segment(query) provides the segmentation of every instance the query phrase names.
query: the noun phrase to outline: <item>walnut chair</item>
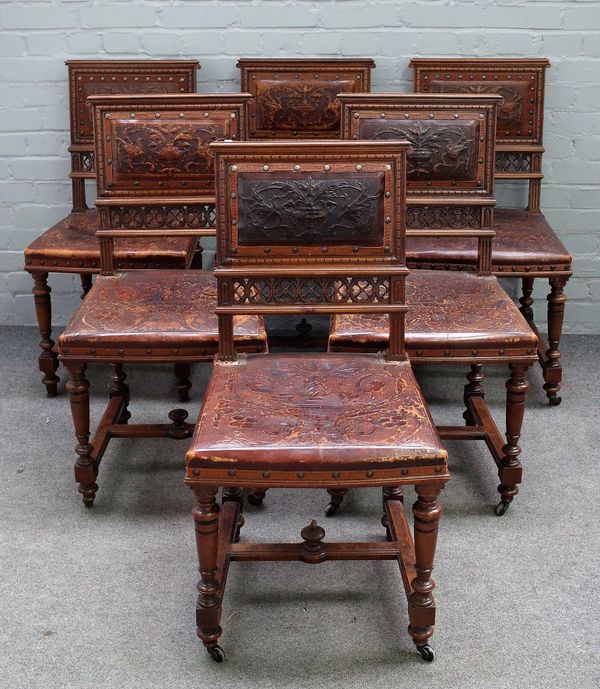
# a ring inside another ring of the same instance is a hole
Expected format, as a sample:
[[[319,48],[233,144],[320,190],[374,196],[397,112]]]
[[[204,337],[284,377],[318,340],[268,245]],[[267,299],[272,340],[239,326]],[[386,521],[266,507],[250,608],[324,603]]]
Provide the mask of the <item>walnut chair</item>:
[[[214,184],[214,165],[207,145],[214,140],[236,136],[244,117],[247,94],[222,94],[191,94],[92,96],[99,195],[96,202],[100,215],[101,274],[58,340],[59,358],[68,368],[69,378],[67,385],[77,440],[75,474],[86,507],[92,505],[96,494],[98,467],[111,437],[190,437],[194,425],[184,422],[188,414],[182,409],[170,411],[171,424],[128,424],[129,391],[123,366],[127,362],[148,363],[174,362],[180,373],[180,384],[189,390],[189,362],[212,360],[218,348],[218,323],[214,313],[217,286],[213,274],[196,270],[151,269],[117,270],[114,243],[121,238],[162,241],[172,237],[202,237],[211,231],[204,228],[204,207],[215,198],[206,196],[207,181]],[[84,377],[88,361],[111,363],[112,383],[108,405],[90,444],[89,383]],[[235,322],[235,342],[240,351],[253,352],[266,350],[266,335],[261,317],[241,315]]]
[[[529,187],[527,209],[496,209],[494,213],[495,237],[492,250],[492,273],[500,277],[513,277],[522,279],[521,312],[538,336],[538,359],[543,371],[544,386],[550,405],[559,405],[561,400],[558,394],[562,378],[559,344],[562,331],[565,303],[564,287],[572,273],[572,258],[547,221],[540,209],[540,198],[542,174],[544,94],[545,71],[551,63],[544,58],[453,59],[449,58],[427,59],[412,59],[415,91],[429,93],[498,93],[504,98],[498,112],[497,141],[495,161],[496,179],[527,182]],[[429,268],[471,269],[476,261],[476,253],[458,238],[411,238],[407,248],[409,266]],[[548,278],[550,286],[548,297],[548,343],[540,334],[534,322],[532,291],[535,278]]]
[[[39,364],[47,394],[52,397],[57,394],[59,379],[57,375],[58,359],[52,338],[51,289],[48,284],[48,274],[53,273],[80,274],[84,297],[92,285],[92,276],[100,272],[100,245],[95,233],[99,228],[99,215],[97,209],[89,210],[86,203],[85,182],[95,178],[95,165],[92,120],[86,97],[94,94],[137,93],[193,93],[196,88],[196,71],[199,67],[197,60],[96,60],[90,61],[68,60],[71,146],[70,144],[73,209],[70,214],[44,233],[25,249],[25,269],[32,275],[36,314],[41,335]],[[195,237],[174,236],[160,239],[148,237],[143,242],[120,239],[115,252],[116,265],[120,268],[186,268],[190,266],[197,244]],[[214,221],[211,205],[204,210],[203,225],[211,225]],[[207,193],[213,191],[207,186]]]
[[[403,245],[406,142],[280,142],[213,143],[217,180],[217,259],[219,351],[186,462],[185,481],[195,493],[194,519],[201,578],[198,586],[197,633],[212,658],[220,662],[225,656],[219,644],[221,610],[229,564],[233,561],[298,561],[314,564],[328,560],[389,559],[398,561],[408,601],[411,637],[424,660],[434,659],[428,641],[433,631],[435,609],[431,573],[441,507],[437,497],[449,477],[445,454],[406,355],[403,343],[405,262]],[[339,543],[324,542],[325,532],[314,520],[301,531],[301,543],[239,543],[244,488],[259,487],[324,488],[324,486],[382,487],[387,541]],[[232,319],[241,315],[318,313],[389,313],[389,349],[385,354],[327,353],[239,354],[232,335]],[[405,484],[415,485],[418,497],[414,505],[414,546],[399,491]],[[223,508],[215,502],[219,486],[223,488]]]
[[[441,439],[484,440],[498,469],[500,501],[495,512],[503,515],[517,493],[522,474],[519,441],[528,387],[526,371],[536,359],[536,336],[491,271],[490,256],[492,239],[493,181],[493,170],[496,111],[500,98],[494,95],[356,94],[342,96],[342,137],[354,140],[408,140],[413,148],[408,155],[407,208],[407,242],[418,236],[437,238],[454,237],[477,242],[475,272],[432,270],[411,270],[406,282],[406,299],[409,306],[406,322],[406,348],[414,366],[467,364],[471,367],[464,393],[466,426],[438,426]],[[388,346],[387,316],[379,314],[333,314],[329,346],[332,351],[380,351]],[[506,403],[506,443],[502,437],[484,401],[482,365],[504,363],[510,366]],[[343,491],[332,492],[328,514],[333,514],[343,499]]]

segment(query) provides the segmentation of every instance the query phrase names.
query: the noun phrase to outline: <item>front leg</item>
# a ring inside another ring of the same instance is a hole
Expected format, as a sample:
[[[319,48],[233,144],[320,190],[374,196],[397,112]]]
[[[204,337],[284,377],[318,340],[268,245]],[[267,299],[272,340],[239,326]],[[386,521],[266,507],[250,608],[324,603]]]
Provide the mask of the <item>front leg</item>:
[[[96,482],[97,470],[92,455],[92,447],[89,442],[90,428],[89,383],[85,377],[86,363],[81,361],[70,361],[66,363],[69,375],[67,387],[77,442],[75,450],[78,456],[75,465],[75,479],[79,484],[78,489],[83,498],[84,503],[86,507],[92,507],[98,488]]]
[[[200,579],[197,587],[198,595],[196,612],[197,628],[197,634],[213,659],[220,663],[224,658],[224,654],[217,642],[222,633],[220,622],[222,610],[222,591],[219,584],[217,566],[219,526],[219,507],[216,501],[217,487],[210,487],[198,486],[193,488],[196,499],[192,512],[195,523],[196,541],[199,565]]]
[[[442,512],[438,498],[442,488],[439,484],[422,484],[415,486],[418,497],[413,506],[414,524],[415,563],[416,576],[411,583],[412,592],[409,596],[409,615],[410,621],[409,632],[417,648],[425,660],[431,661],[435,658],[428,641],[434,632],[435,614],[435,604],[433,593],[435,585],[431,576],[436,547],[439,522]]]
[[[44,375],[42,382],[46,387],[48,397],[56,397],[59,378],[55,373],[58,368],[58,357],[54,350],[55,343],[51,338],[51,289],[48,284],[48,273],[34,272],[32,275],[34,282],[33,292],[35,305],[36,316],[41,337],[39,345],[42,350],[38,359],[39,369]]]
[[[511,375],[506,384],[507,393],[506,400],[506,438],[507,442],[502,449],[503,455],[499,470],[500,484],[497,489],[501,496],[501,500],[495,511],[498,516],[502,516],[508,508],[514,497],[518,492],[518,485],[521,481],[522,475],[522,468],[519,458],[521,449],[518,443],[520,437],[526,402],[526,398],[529,385],[526,375],[528,366],[519,364],[510,364]]]
[[[547,297],[548,305],[548,349],[546,353],[546,361],[543,372],[545,382],[544,386],[550,405],[555,406],[560,405],[561,399],[558,395],[562,378],[561,354],[559,350],[559,345],[562,331],[566,298],[564,290],[568,278],[564,277],[549,278],[551,290]]]

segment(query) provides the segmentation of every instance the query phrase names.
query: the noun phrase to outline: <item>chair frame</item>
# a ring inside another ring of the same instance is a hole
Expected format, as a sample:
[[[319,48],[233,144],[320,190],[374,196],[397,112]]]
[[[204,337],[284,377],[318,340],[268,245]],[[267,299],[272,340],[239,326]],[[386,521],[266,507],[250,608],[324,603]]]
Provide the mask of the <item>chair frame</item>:
[[[159,179],[142,174],[135,181],[125,175],[122,180],[114,173],[111,119],[117,117],[135,118],[141,124],[158,121],[164,115],[174,117],[177,112],[182,122],[215,123],[237,139],[244,130],[245,104],[250,94],[192,94],[91,96],[89,100],[93,109],[98,193],[96,204],[100,211],[101,228],[98,232],[101,250],[101,276],[115,275],[114,240],[120,238],[187,236],[200,237],[214,235],[214,230],[205,228],[206,206],[214,207],[214,195],[206,196],[206,181],[212,182],[212,176],[206,173],[190,173],[183,181],[170,174]],[[181,439],[190,437],[195,425],[185,422],[188,412],[178,408],[169,413],[172,424],[128,424],[129,391],[122,364],[130,362],[174,363],[179,389],[186,394],[189,389],[190,361],[212,361],[217,348],[208,348],[200,342],[194,347],[149,349],[143,337],[128,345],[94,345],[77,348],[63,343],[64,333],[59,339],[59,358],[67,366],[69,377],[67,385],[77,440],[75,474],[85,506],[92,506],[97,489],[96,479],[100,463],[111,437],[165,437]],[[103,361],[112,365],[112,382],[109,402],[90,444],[89,387],[85,372],[88,361]],[[164,219],[170,214],[172,220],[167,226]],[[79,309],[86,309],[85,300]]]
[[[196,72],[200,67],[198,60],[69,60],[65,63],[68,67],[70,123],[70,146],[72,194],[72,213],[85,213],[87,209],[85,181],[95,179],[94,144],[86,89],[80,85],[85,83],[102,84],[101,89],[112,91],[127,89],[135,92],[164,88],[161,84],[179,83],[179,92],[194,92],[196,88]],[[59,379],[56,373],[59,364],[52,333],[51,289],[48,283],[49,273],[76,273],[80,275],[84,299],[92,285],[92,276],[100,271],[99,261],[93,261],[88,265],[72,261],[68,255],[60,262],[55,261],[50,266],[46,260],[29,256],[25,250],[25,270],[31,274],[34,282],[33,291],[37,321],[41,337],[38,364],[48,396],[57,396]]]
[[[476,183],[440,181],[407,181],[407,236],[447,236],[476,237],[478,241],[478,275],[489,275],[491,271],[491,252],[493,237],[494,176],[493,171],[497,96],[434,95],[428,94],[386,94],[339,94],[342,110],[342,138],[358,141],[360,122],[367,118],[404,118],[408,120],[438,117],[454,122],[464,119],[478,119],[480,123],[480,147]],[[484,440],[498,470],[500,501],[496,508],[496,515],[504,514],[517,492],[522,479],[519,442],[529,384],[526,377],[528,367],[536,361],[536,353],[530,349],[501,347],[487,350],[470,348],[429,350],[408,349],[413,366],[469,364],[470,368],[464,392],[466,426],[437,426],[440,437],[446,440]],[[506,443],[485,403],[483,385],[483,364],[509,364],[510,376],[506,384]],[[466,211],[475,209],[479,227],[470,227],[470,221],[461,222],[459,228],[439,226],[445,210],[452,212],[462,208],[464,218],[471,217]],[[419,223],[411,223],[411,209],[432,209],[432,219],[427,227],[418,227]],[[332,499],[327,514],[333,514],[343,499],[343,494],[331,494]],[[337,345],[333,351],[347,351]],[[361,351],[359,345],[349,351]]]
[[[510,80],[517,85],[524,81],[530,84],[527,88],[530,109],[523,113],[518,130],[510,129],[504,131],[498,126],[496,144],[495,179],[528,182],[528,212],[541,214],[540,206],[542,173],[545,72],[551,62],[545,58],[414,58],[410,62],[414,72],[414,91],[419,92],[431,92],[431,83],[437,91],[441,79],[450,82],[444,93],[463,91],[469,92],[474,88],[491,93],[498,89],[493,82]],[[523,295],[519,299],[521,312],[538,337],[538,360],[543,372],[545,390],[550,406],[560,405],[561,399],[558,395],[562,379],[561,355],[559,347],[563,324],[566,298],[563,290],[573,273],[571,263],[546,265],[533,261],[528,265],[499,265],[493,267],[493,273],[499,277],[521,278]],[[551,292],[547,295],[548,333],[547,341],[534,322],[532,290],[535,278],[548,278]],[[428,265],[420,262],[413,267],[456,269],[456,263]],[[516,98],[522,100],[525,96],[519,93],[516,86]],[[462,86],[457,81],[467,82]]]
[[[405,263],[404,258],[404,188],[406,143],[304,142],[288,141],[276,143],[213,144],[217,174],[217,265],[215,272],[218,279],[220,347],[218,358],[222,365],[236,366],[237,356],[232,341],[232,319],[234,314],[390,312],[390,349],[386,355],[390,364],[406,362],[403,344]],[[201,576],[197,608],[197,633],[210,655],[219,662],[225,657],[218,641],[222,633],[220,622],[222,601],[230,562],[287,560],[317,563],[329,560],[366,559],[389,559],[398,561],[409,605],[410,635],[424,659],[433,660],[433,653],[427,642],[433,631],[435,609],[430,576],[441,509],[436,499],[449,477],[444,461],[426,467],[427,461],[416,459],[397,466],[366,471],[355,465],[333,472],[325,466],[302,469],[287,461],[271,468],[241,469],[215,467],[189,450],[185,480],[197,498],[193,511]],[[326,173],[385,170],[385,233],[383,242],[374,247],[358,242],[339,245],[313,235],[311,242],[301,241],[284,245],[268,241],[251,246],[239,240],[238,175],[244,172],[285,173],[296,171]],[[322,543],[325,531],[313,521],[301,531],[302,543],[237,543],[242,522],[243,488],[295,487],[321,489],[332,486],[382,486],[388,543]],[[372,279],[377,276],[389,282],[389,291],[379,304],[377,296],[362,302],[339,287],[345,279]],[[413,508],[415,518],[414,546],[402,505],[401,485],[415,485],[419,497]],[[307,301],[301,288],[310,280],[321,281],[319,296]],[[281,291],[282,282],[296,279],[300,287],[291,295]],[[219,485],[223,487],[223,506],[220,511],[215,499]],[[328,289],[337,296],[325,296]]]

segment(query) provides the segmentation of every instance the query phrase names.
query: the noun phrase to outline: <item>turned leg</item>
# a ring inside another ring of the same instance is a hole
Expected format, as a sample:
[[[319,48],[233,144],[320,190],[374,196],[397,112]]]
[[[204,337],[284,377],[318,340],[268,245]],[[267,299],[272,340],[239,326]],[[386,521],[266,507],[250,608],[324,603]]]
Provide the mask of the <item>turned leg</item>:
[[[437,484],[422,484],[416,486],[417,499],[413,506],[414,524],[415,563],[416,576],[411,583],[412,591],[409,596],[409,612],[410,624],[408,630],[417,648],[425,660],[430,661],[434,659],[433,651],[427,642],[434,632],[435,612],[435,604],[433,594],[435,584],[431,577],[436,546],[439,522],[442,511],[438,498],[442,487]]]
[[[557,395],[562,378],[561,354],[559,350],[559,344],[562,332],[566,296],[563,290],[568,278],[562,277],[556,277],[549,280],[551,291],[547,297],[548,305],[548,349],[546,353],[546,361],[543,372],[545,382],[544,386],[550,405],[555,406],[561,403],[561,398]]]
[[[92,286],[92,273],[81,273],[80,276],[81,281],[82,291],[81,299],[83,300],[91,288]]]
[[[43,381],[49,397],[57,396],[57,385],[60,378],[54,374],[58,367],[58,358],[54,350],[54,342],[51,338],[51,289],[47,283],[48,273],[33,272],[32,275],[34,282],[33,292],[37,319],[41,338],[39,345],[42,350],[38,359],[40,371],[44,374]]]
[[[196,613],[197,627],[197,633],[209,653],[218,663],[224,659],[223,651],[217,643],[222,633],[220,623],[222,607],[222,591],[219,585],[217,567],[218,544],[219,507],[215,499],[218,488],[212,487],[194,487],[196,502],[192,511],[195,523],[196,541],[200,575]]]
[[[120,397],[124,399],[124,405],[123,410],[119,419],[119,423],[126,424],[131,417],[131,414],[128,409],[130,398],[129,386],[125,383],[127,376],[123,368],[123,364],[119,363],[113,363],[111,366],[111,385],[109,391],[109,396],[111,399],[115,397]]]
[[[502,499],[495,510],[497,516],[502,516],[508,508],[514,497],[518,492],[518,485],[521,481],[522,467],[519,458],[521,449],[518,443],[520,437],[529,383],[526,377],[528,366],[520,364],[510,364],[511,375],[506,384],[507,393],[506,400],[506,438],[507,442],[502,449],[503,454],[499,471],[500,483],[498,490]]]
[[[239,542],[240,532],[245,522],[243,514],[244,499],[243,498],[243,489],[238,487],[232,487],[230,488],[224,488],[222,492],[222,501],[225,502],[230,501],[237,502],[239,507],[237,527],[234,539],[234,542]]]
[[[528,322],[533,322],[534,318],[533,306],[534,302],[532,295],[534,283],[534,277],[522,277],[522,295],[519,300],[521,313]]]
[[[85,362],[74,361],[66,363],[69,375],[67,387],[77,442],[75,450],[78,456],[75,465],[75,478],[79,485],[78,489],[83,498],[84,503],[86,507],[92,507],[98,487],[96,483],[97,470],[92,455],[92,447],[89,443],[90,428],[89,383],[85,377],[86,366]]]
[[[248,503],[254,506],[261,506],[266,495],[267,489],[260,489],[254,488],[250,490],[247,496]]]
[[[382,488],[382,499],[383,515],[381,519],[381,524],[386,528],[386,537],[388,541],[392,540],[391,534],[389,530],[386,506],[387,501],[392,500],[398,500],[403,503],[404,499],[403,491],[403,487],[399,486],[391,486]]]
[[[463,417],[467,426],[475,426],[475,421],[470,407],[469,400],[472,397],[484,397],[484,392],[482,384],[484,377],[482,364],[471,364],[470,371],[467,375],[468,383],[464,388],[464,393],[463,398],[465,406]]]
[[[178,399],[181,402],[185,402],[189,400],[189,391],[191,387],[191,383],[190,379],[191,375],[191,368],[189,363],[183,362],[178,362],[174,364],[174,372],[176,379],[176,387]]]
[[[331,488],[326,490],[330,497],[330,501],[325,511],[326,516],[331,517],[336,513],[348,492],[348,489],[342,488]]]

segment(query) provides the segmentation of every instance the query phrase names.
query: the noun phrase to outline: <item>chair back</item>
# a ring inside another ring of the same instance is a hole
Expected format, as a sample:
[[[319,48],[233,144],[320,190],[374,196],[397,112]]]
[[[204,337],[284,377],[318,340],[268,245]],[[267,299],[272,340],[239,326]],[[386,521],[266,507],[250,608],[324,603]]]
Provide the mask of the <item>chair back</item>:
[[[200,66],[197,60],[68,60],[70,119],[70,134],[71,174],[73,193],[73,212],[79,212],[87,210],[85,194],[85,179],[95,179],[95,163],[92,113],[87,100],[92,95],[152,93],[156,94],[193,93],[196,89],[196,71]]]
[[[528,210],[535,212],[540,210],[540,197],[542,174],[544,98],[545,71],[550,65],[549,59],[541,58],[512,58],[462,59],[444,58],[424,59],[419,58],[410,61],[414,71],[414,91],[428,93],[498,94],[503,98],[498,110],[495,164],[496,179],[527,180],[529,187]]]
[[[91,96],[97,169],[97,204],[100,214],[101,275],[114,273],[114,238],[121,237],[214,236],[214,161],[208,145],[213,141],[238,138],[244,130],[246,108],[250,94],[180,94],[158,95],[127,95]]]
[[[340,129],[340,112],[337,94],[341,92],[366,92],[370,91],[371,69],[376,65],[372,59],[322,58],[264,59],[242,58],[237,65],[241,72],[241,91],[252,93],[253,97],[249,104],[249,113],[247,139],[308,138],[338,138]]]
[[[406,165],[407,142],[345,142],[337,141],[303,142],[273,142],[211,143],[215,155],[217,202],[217,251],[215,272],[218,282],[219,358],[230,361],[235,359],[232,321],[235,314],[362,313],[390,313],[390,359],[404,359],[404,283],[406,275],[404,244]]]
[[[478,271],[483,274],[491,273],[492,211],[494,204],[494,150],[497,106],[501,99],[495,95],[478,95],[470,96],[427,94],[340,94],[342,125],[342,138],[353,140],[407,140],[411,146],[407,161],[407,194],[406,235],[442,237],[446,236],[478,238]]]

